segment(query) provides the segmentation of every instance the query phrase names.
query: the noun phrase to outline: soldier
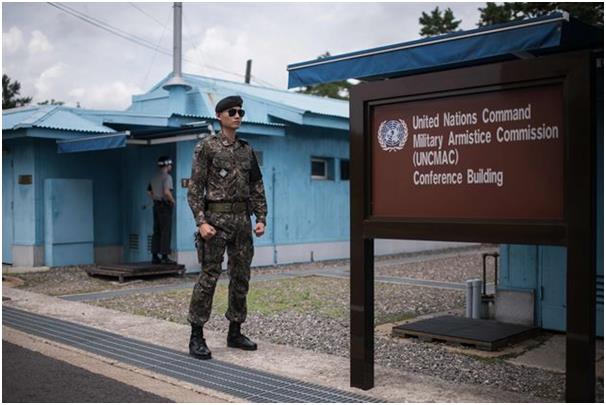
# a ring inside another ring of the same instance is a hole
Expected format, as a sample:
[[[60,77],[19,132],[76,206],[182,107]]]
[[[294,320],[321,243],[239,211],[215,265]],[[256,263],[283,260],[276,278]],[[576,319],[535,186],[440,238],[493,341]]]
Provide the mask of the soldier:
[[[228,308],[225,316],[230,321],[227,342],[227,346],[247,350],[257,350],[257,345],[241,333],[241,323],[245,322],[247,313],[246,300],[249,287],[250,266],[254,252],[252,234],[251,214],[255,213],[256,221],[254,232],[258,238],[265,233],[267,207],[263,182],[258,163],[251,147],[247,142],[237,137],[236,132],[245,113],[242,107],[243,100],[238,96],[231,96],[218,101],[215,110],[222,128],[220,133],[201,140],[195,147],[188,193],[188,201],[199,229],[196,234],[198,257],[203,269],[193,290],[188,317],[192,330],[189,346],[190,355],[200,359],[211,359],[211,354],[203,336],[203,327],[210,317],[212,300],[226,249],[228,256],[228,269],[230,278]]]
[[[148,193],[153,202],[153,231],[151,251],[153,264],[177,264],[168,258],[170,251],[171,244],[172,214],[175,201],[172,194],[173,186],[172,178],[170,174],[172,167],[172,160],[166,156],[161,156],[157,162],[159,168],[158,172],[151,180],[148,186]],[[162,259],[157,255],[162,253]]]

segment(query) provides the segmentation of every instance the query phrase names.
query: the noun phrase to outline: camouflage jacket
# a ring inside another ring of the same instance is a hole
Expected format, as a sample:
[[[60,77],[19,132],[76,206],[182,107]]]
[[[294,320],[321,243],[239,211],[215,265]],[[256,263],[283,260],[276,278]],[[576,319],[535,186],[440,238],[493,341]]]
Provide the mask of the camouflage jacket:
[[[220,134],[209,136],[198,142],[195,148],[192,165],[192,171],[188,187],[188,202],[192,210],[197,226],[206,222],[205,202],[248,202],[258,222],[266,224],[267,206],[262,176],[256,158],[250,145],[245,141],[236,137],[236,141],[228,147],[222,143]]]

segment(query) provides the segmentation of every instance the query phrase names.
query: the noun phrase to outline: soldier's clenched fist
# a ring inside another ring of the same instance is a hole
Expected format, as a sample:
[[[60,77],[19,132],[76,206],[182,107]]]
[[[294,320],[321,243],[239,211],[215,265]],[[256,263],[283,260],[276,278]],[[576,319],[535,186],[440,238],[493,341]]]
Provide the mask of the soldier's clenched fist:
[[[263,223],[259,222],[257,222],[255,228],[255,234],[257,237],[261,237],[264,234],[265,230],[265,226]]]
[[[206,223],[203,224],[199,226],[199,232],[203,239],[208,241],[209,240],[216,234],[216,232],[215,228],[210,225]]]

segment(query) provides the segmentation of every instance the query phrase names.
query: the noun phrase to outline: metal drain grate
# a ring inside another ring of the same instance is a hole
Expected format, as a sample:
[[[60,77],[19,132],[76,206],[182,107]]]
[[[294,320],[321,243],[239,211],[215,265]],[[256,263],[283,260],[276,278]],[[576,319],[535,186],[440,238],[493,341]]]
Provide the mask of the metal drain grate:
[[[132,339],[86,326],[34,314],[8,307],[3,307],[2,321],[4,325],[38,336],[52,340],[125,363],[235,396],[253,402],[384,402],[374,398],[329,388],[234,365],[216,360],[201,361],[191,358],[185,353]]]

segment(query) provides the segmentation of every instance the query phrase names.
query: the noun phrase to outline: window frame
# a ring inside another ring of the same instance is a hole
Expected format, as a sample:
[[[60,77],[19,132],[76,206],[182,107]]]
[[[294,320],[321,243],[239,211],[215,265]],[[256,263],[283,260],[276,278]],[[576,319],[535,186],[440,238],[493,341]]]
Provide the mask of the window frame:
[[[312,157],[310,161],[311,175],[311,179],[314,180],[328,180],[329,178],[328,174],[329,174],[328,166],[329,162],[327,158]],[[315,162],[319,162],[324,164],[324,175],[321,176],[313,174],[313,163]]]

